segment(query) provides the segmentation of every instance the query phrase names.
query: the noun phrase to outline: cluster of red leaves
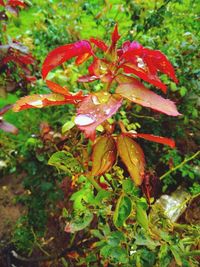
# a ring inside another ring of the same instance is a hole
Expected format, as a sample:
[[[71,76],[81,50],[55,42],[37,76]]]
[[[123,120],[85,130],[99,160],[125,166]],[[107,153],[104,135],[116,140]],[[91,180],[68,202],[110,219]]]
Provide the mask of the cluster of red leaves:
[[[5,45],[0,45],[0,56],[1,60],[0,65],[0,69],[1,69],[5,70],[8,77],[11,76],[12,78],[12,74],[13,70],[12,67],[10,67],[8,63],[13,62],[16,67],[20,67],[21,72],[20,73],[21,78],[27,81],[28,82],[33,82],[37,79],[33,76],[31,76],[31,72],[30,67],[34,63],[34,59],[32,55],[28,53],[28,49],[20,43],[15,41]]]
[[[22,8],[26,7],[26,3],[22,0],[0,0],[0,6],[6,7],[4,8],[13,14],[16,15],[18,15],[18,9],[19,7]]]
[[[111,45],[109,46],[100,39],[94,38],[87,40],[78,41],[74,43],[61,46],[55,49],[48,54],[42,66],[42,76],[45,80],[49,72],[71,58],[76,57],[75,65],[80,65],[92,57],[93,61],[88,68],[88,74],[79,77],[78,82],[91,82],[98,80],[105,84],[105,90],[97,93],[91,93],[85,96],[80,92],[76,94],[69,93],[69,90],[47,80],[47,86],[54,92],[47,95],[34,95],[25,97],[19,100],[14,106],[13,110],[18,111],[29,108],[40,108],[51,105],[58,105],[70,103],[77,105],[77,114],[75,120],[76,125],[83,131],[86,137],[95,140],[97,126],[103,123],[114,114],[115,114],[122,104],[124,98],[125,99],[171,116],[176,116],[180,115],[176,108],[175,104],[170,100],[158,95],[144,86],[140,79],[141,79],[161,89],[164,94],[167,89],[165,84],[160,80],[158,75],[160,72],[165,74],[175,82],[178,82],[173,67],[164,54],[157,50],[147,49],[137,42],[126,41],[119,50],[116,45],[120,37],[117,26],[116,25],[111,36]],[[168,138],[160,137],[149,134],[124,133],[117,138],[117,144],[110,134],[109,139],[101,140],[102,144],[94,147],[101,147],[102,154],[98,152],[94,158],[102,164],[93,171],[93,175],[100,175],[106,171],[112,166],[116,156],[116,152],[110,153],[117,150],[120,156],[124,162],[137,185],[141,184],[144,171],[144,158],[142,150],[137,143],[131,139],[139,137],[147,140],[169,145],[174,148],[175,144],[174,141]],[[95,53],[98,48],[104,53],[104,58],[99,58]],[[115,93],[110,93],[110,88],[115,89]],[[108,145],[112,146],[107,154]],[[93,159],[93,166],[95,165]]]

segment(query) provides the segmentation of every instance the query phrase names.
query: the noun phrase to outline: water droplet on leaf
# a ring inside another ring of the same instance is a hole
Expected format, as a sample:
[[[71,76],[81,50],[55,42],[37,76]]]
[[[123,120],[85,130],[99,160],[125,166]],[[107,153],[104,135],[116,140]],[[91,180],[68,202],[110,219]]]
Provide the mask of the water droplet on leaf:
[[[95,120],[92,116],[85,114],[80,114],[76,116],[75,120],[75,124],[81,126],[86,126],[91,124],[95,122]]]

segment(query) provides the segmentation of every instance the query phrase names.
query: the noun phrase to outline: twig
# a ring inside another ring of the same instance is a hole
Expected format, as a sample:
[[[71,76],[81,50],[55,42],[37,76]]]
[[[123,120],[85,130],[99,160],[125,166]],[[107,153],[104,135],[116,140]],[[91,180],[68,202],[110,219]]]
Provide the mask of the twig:
[[[63,251],[57,254],[52,255],[48,256],[35,257],[29,258],[24,257],[20,255],[13,250],[11,252],[12,256],[17,259],[24,262],[38,262],[47,261],[51,261],[59,259],[63,257],[68,253],[72,251],[80,251],[80,249],[77,245],[73,245],[73,246],[65,248]],[[80,242],[78,245],[81,246],[85,246],[83,245],[89,241],[87,239],[86,241]]]
[[[188,162],[192,160],[197,157],[200,153],[200,150],[198,151],[190,157],[186,159],[185,159],[178,165],[174,167],[161,176],[160,179],[161,180],[167,176],[181,167]]]

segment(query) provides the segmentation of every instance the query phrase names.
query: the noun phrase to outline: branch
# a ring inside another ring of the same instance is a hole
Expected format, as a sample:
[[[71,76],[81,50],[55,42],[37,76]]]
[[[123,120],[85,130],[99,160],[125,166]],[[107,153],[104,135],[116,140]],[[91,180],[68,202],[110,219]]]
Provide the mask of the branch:
[[[185,159],[178,165],[174,167],[161,176],[160,179],[161,180],[170,174],[183,166],[183,165],[197,157],[200,153],[200,150],[198,151],[190,157],[186,159]]]

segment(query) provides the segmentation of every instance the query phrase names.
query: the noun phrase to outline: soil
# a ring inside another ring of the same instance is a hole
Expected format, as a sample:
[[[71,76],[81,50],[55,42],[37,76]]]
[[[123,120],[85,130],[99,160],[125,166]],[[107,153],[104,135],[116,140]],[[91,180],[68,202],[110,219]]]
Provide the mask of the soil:
[[[19,217],[24,214],[25,210],[21,205],[15,203],[15,199],[17,195],[21,194],[24,190],[22,185],[23,175],[19,176],[21,177],[16,177],[12,175],[8,176],[7,176],[0,179],[0,252],[1,250],[0,259],[0,266],[2,267],[6,266],[3,259],[5,255],[5,251],[4,250],[5,246],[8,246],[12,238],[11,234],[14,226]]]
[[[24,190],[21,182],[23,178],[22,175],[20,178],[13,176],[7,176],[2,179],[0,179],[0,228],[0,240],[1,244],[8,240],[10,240],[10,234],[14,225],[19,217],[23,214],[25,210],[24,209],[21,205],[17,204],[15,204],[15,197],[23,192]]]

